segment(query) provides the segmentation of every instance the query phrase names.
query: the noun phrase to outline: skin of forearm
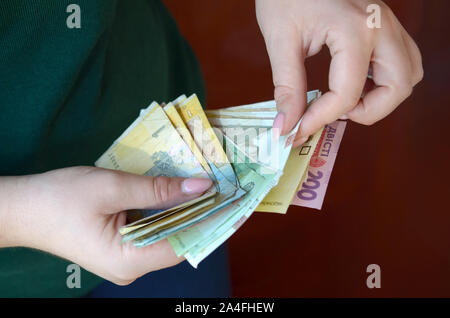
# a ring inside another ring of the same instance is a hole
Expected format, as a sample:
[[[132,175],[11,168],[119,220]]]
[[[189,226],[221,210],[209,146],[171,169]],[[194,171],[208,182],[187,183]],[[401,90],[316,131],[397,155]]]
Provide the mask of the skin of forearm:
[[[30,201],[28,187],[30,176],[19,176],[15,177],[0,177],[0,248],[20,246],[24,244],[22,237],[25,229],[24,226],[27,207]]]

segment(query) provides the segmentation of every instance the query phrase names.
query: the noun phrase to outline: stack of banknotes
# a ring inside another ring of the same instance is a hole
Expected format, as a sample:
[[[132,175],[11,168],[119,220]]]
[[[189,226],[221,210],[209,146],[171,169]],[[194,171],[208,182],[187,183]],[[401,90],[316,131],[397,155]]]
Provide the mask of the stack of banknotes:
[[[281,136],[279,131],[272,129],[274,119],[277,113],[276,104],[272,101],[205,111],[195,94],[189,97],[183,95],[172,102],[160,105],[155,102],[140,112],[139,116],[96,162],[95,166],[151,176],[211,178],[214,185],[198,198],[165,210],[140,210],[128,211],[127,224],[120,229],[124,242],[132,241],[136,247],[146,246],[167,238],[177,255],[184,256],[194,268],[233,234],[255,211],[285,213],[291,204],[321,209],[333,165],[345,127],[345,122],[338,121],[324,127],[300,147],[292,149],[292,144],[301,120],[288,135]],[[320,91],[310,91],[307,95],[309,105],[320,96]]]

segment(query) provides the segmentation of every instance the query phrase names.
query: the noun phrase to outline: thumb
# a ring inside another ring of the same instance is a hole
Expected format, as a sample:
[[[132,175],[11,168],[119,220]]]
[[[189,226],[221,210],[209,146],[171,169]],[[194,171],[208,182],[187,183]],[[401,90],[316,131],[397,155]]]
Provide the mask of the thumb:
[[[101,183],[104,190],[105,198],[112,214],[118,211],[133,209],[166,209],[191,200],[201,195],[213,185],[211,179],[201,178],[183,178],[175,177],[171,178],[162,176],[156,177],[144,176],[123,172],[103,169],[105,180]]]
[[[306,92],[307,88],[306,79],[306,72],[304,64],[304,55],[300,40],[293,35],[291,36],[284,34],[280,38],[266,42],[271,65],[272,68],[274,87],[275,85],[274,96],[277,106],[278,114],[274,121],[273,129],[280,129],[281,135],[285,135],[293,129],[306,109]]]

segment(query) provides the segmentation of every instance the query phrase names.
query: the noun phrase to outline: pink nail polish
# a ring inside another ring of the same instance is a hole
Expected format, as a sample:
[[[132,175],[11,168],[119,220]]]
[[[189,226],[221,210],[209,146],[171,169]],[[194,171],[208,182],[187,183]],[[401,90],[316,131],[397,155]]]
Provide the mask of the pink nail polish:
[[[212,181],[210,179],[202,178],[189,178],[191,179],[186,179],[182,182],[181,187],[182,192],[186,194],[197,194],[205,192],[212,185]]]
[[[285,113],[281,111],[276,115],[276,116],[273,123],[273,130],[276,134],[277,136],[281,136],[282,131],[284,123],[285,117]]]

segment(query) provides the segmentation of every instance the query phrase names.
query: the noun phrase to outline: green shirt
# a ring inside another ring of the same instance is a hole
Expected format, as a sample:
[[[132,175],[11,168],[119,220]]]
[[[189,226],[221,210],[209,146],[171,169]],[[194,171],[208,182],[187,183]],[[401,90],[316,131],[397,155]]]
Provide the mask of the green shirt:
[[[166,8],[158,0],[0,0],[0,175],[17,175],[37,173],[57,168],[79,165],[91,165],[138,115],[140,109],[145,107],[152,101],[170,101],[183,93],[190,94],[195,92],[204,100],[203,84],[196,60]],[[84,295],[101,281],[99,277],[85,271],[81,275],[81,289],[69,289],[66,285],[68,262],[42,252],[23,248],[0,249],[0,296],[77,296]],[[69,28],[66,20],[73,12],[66,12],[67,6],[73,3],[79,5],[81,28]]]

